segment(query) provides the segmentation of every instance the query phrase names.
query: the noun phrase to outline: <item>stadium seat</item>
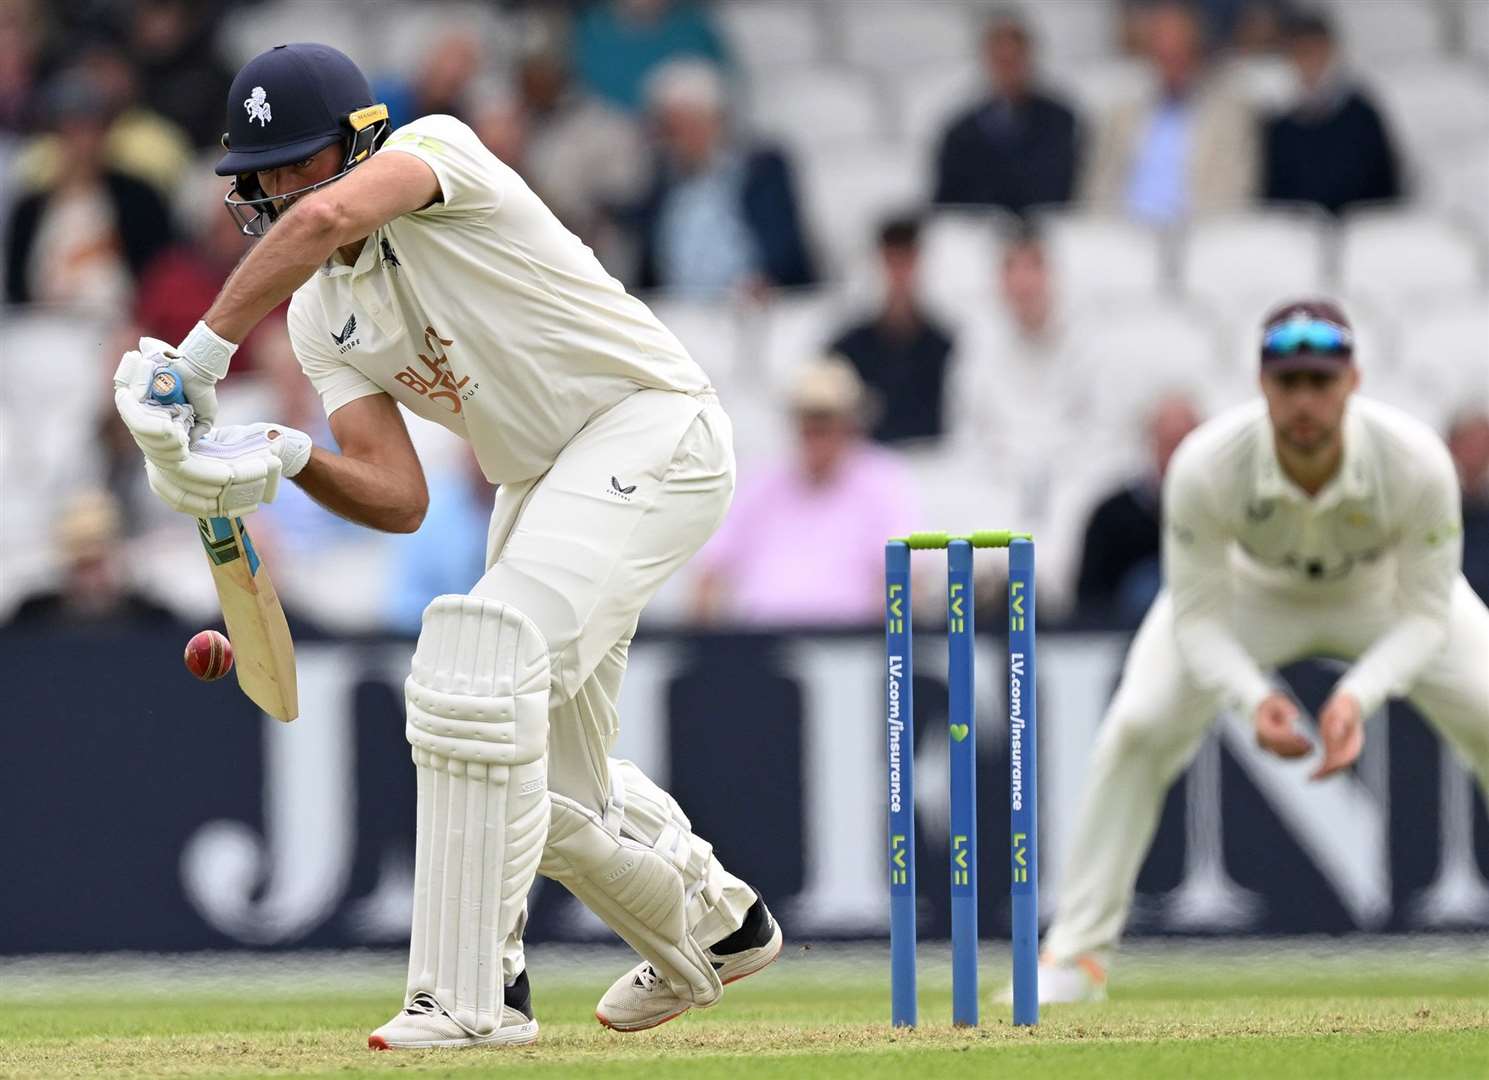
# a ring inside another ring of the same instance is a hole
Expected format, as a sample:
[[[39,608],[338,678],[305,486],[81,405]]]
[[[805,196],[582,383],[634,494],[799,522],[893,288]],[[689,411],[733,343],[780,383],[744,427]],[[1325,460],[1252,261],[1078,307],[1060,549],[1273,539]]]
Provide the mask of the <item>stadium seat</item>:
[[[1128,304],[1119,309],[1078,309],[1072,317],[1073,332],[1082,345],[1082,369],[1089,374],[1100,426],[1115,440],[1139,438],[1148,411],[1158,399],[1173,393],[1185,394],[1203,408],[1210,408],[1229,391],[1226,368],[1220,358],[1220,327],[1200,310],[1174,301],[1158,300]]]
[[[1472,293],[1433,304],[1425,304],[1398,320],[1395,382],[1410,383],[1433,410],[1432,420],[1444,426],[1457,411],[1472,406],[1489,410],[1489,293]]]
[[[1463,43],[1468,53],[1478,58],[1481,63],[1489,63],[1489,5],[1479,0],[1460,0],[1458,8],[1462,21],[1462,31]]]
[[[1483,283],[1483,253],[1480,241],[1447,217],[1426,212],[1383,210],[1359,211],[1346,217],[1340,241],[1338,285],[1347,293],[1374,296],[1396,305],[1430,296],[1476,289]]]
[[[961,322],[970,313],[986,308],[995,300],[1003,239],[1014,227],[1014,218],[996,210],[967,209],[939,211],[927,221],[922,233],[920,279],[927,302],[937,313],[954,322]]]
[[[885,215],[916,206],[924,199],[925,160],[894,143],[871,143],[833,148],[802,146],[797,161],[805,219],[828,274],[845,277],[873,248],[878,226]]]
[[[359,16],[355,5],[322,3],[311,0],[271,0],[264,4],[230,6],[214,38],[224,51],[224,58],[231,67],[238,68],[259,53],[285,42],[315,41],[333,43],[373,76],[381,59],[381,51],[371,33],[372,21]]]
[[[978,14],[1010,9],[1017,11],[1031,30],[1036,60],[1044,71],[1069,67],[1079,62],[1108,57],[1118,50],[1118,5],[1108,0],[1062,0],[1058,4],[1044,0],[1021,0],[1013,5],[998,0],[989,0],[973,7]]]
[[[1332,0],[1327,12],[1332,18],[1341,39],[1346,57],[1361,67],[1383,61],[1432,58],[1442,53],[1444,42],[1444,27],[1439,5],[1421,0]]]
[[[988,91],[984,76],[976,64],[939,64],[896,74],[890,84],[900,134],[910,145],[925,149],[916,151],[933,156],[943,131],[955,116],[986,96]]]
[[[823,58],[823,33],[818,11],[812,6],[785,0],[735,0],[717,7],[717,13],[733,55],[748,73],[758,73],[786,67],[814,65]]]
[[[750,368],[756,372],[755,381],[776,398],[785,393],[797,368],[821,356],[835,336],[849,320],[861,318],[877,303],[877,295],[866,293],[851,300],[838,291],[829,289],[787,290],[774,296],[769,303],[750,313],[742,323],[743,351],[751,357]]]
[[[1489,240],[1489,173],[1489,138],[1460,155],[1446,157],[1436,163],[1436,169],[1424,179],[1428,181],[1427,194],[1434,204],[1453,216],[1462,218],[1473,226],[1481,237]]]
[[[794,148],[818,148],[879,139],[886,130],[884,103],[872,79],[867,74],[844,69],[823,68],[812,70],[783,72],[754,86],[751,96],[751,115],[756,131],[765,136],[780,139]]]
[[[965,9],[955,4],[929,4],[915,0],[877,0],[873,3],[864,3],[859,0],[838,0],[830,10],[842,47],[842,56],[847,62],[872,70],[880,71],[933,63],[970,60],[975,54],[975,40]]]
[[[1405,149],[1415,179],[1435,171],[1440,160],[1489,139],[1489,77],[1476,63],[1457,61],[1438,61],[1427,64],[1393,66],[1372,71],[1368,77],[1392,132]]]
[[[1101,298],[1106,299],[1154,296],[1162,289],[1167,275],[1163,236],[1156,230],[1123,218],[1075,212],[1050,212],[1039,216],[1039,222],[1045,233],[1055,274],[1057,293],[1065,303],[1079,303]]]
[[[1292,104],[1298,93],[1298,81],[1295,67],[1280,56],[1248,56],[1233,60],[1226,64],[1223,74],[1231,86],[1257,111],[1264,114],[1284,111]]]
[[[1178,283],[1183,294],[1228,315],[1238,307],[1259,300],[1269,304],[1277,296],[1320,293],[1326,281],[1329,222],[1323,215],[1306,209],[1277,209],[1211,216],[1193,221],[1182,235],[1178,253]]]
[[[1144,93],[1152,83],[1151,73],[1143,63],[1130,57],[1096,59],[1047,71],[1054,91],[1065,96],[1073,109],[1088,119],[1099,118],[1118,103],[1130,100]]]

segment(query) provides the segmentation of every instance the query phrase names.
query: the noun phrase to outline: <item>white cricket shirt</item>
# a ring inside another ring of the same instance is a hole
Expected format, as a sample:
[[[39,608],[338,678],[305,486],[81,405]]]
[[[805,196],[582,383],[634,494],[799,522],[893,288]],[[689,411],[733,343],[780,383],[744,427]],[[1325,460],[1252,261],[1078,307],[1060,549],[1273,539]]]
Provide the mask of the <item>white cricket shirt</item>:
[[[1175,610],[1177,645],[1189,671],[1202,686],[1220,690],[1250,714],[1271,686],[1232,630],[1232,600],[1237,591],[1261,589],[1307,598],[1323,607],[1343,607],[1374,596],[1391,605],[1397,616],[1390,629],[1359,658],[1339,686],[1355,694],[1367,716],[1390,694],[1405,690],[1446,638],[1450,591],[1461,571],[1461,505],[1454,467],[1443,443],[1430,428],[1395,408],[1355,396],[1343,422],[1343,457],[1339,473],[1312,499],[1285,476],[1277,459],[1272,429],[1262,402],[1226,411],[1194,431],[1174,454],[1164,485],[1164,567]]]
[[[469,127],[451,116],[425,116],[393,132],[379,153],[408,153],[427,163],[438,179],[442,201],[389,222],[371,234],[354,266],[332,260],[293,294],[287,321],[296,356],[321,395],[328,415],[356,398],[383,392],[469,441],[488,480],[509,484],[542,474],[588,420],[641,388],[698,393],[709,388],[707,376],[650,310],[604,270],[589,248],[565,228],[517,174],[488,151]]]

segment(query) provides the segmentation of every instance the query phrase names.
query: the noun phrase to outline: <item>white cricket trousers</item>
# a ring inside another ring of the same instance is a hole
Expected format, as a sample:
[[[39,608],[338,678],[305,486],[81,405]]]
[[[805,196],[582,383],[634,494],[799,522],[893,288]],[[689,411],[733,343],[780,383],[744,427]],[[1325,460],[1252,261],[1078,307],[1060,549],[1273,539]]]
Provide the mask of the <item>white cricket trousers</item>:
[[[626,807],[664,807],[671,799],[633,765],[609,757],[619,729],[618,699],[631,641],[642,609],[659,588],[716,531],[733,497],[735,467],[730,421],[714,396],[642,389],[596,417],[566,445],[549,471],[531,481],[501,486],[496,496],[488,537],[487,570],[471,593],[514,606],[537,625],[548,643],[552,673],[549,716],[548,787],[623,829]],[[737,929],[755,896],[752,890],[713,861],[712,880],[721,886],[719,902],[700,912],[701,922],[688,928],[704,948]],[[524,967],[520,939],[509,941],[502,961],[509,978]]]
[[[1127,920],[1138,872],[1154,835],[1167,789],[1191,760],[1221,707],[1220,696],[1200,689],[1190,679],[1177,651],[1173,608],[1166,590],[1158,597],[1133,641],[1121,679],[1094,746],[1082,804],[1065,864],[1056,916],[1046,936],[1045,951],[1051,960],[1064,963],[1089,952],[1108,963]],[[1392,618],[1390,591],[1323,587],[1304,595],[1248,587],[1235,601],[1234,629],[1246,650],[1266,671],[1303,658],[1329,656],[1352,661],[1385,631]],[[1452,593],[1447,642],[1411,687],[1397,688],[1466,762],[1489,799],[1489,611],[1460,575]]]

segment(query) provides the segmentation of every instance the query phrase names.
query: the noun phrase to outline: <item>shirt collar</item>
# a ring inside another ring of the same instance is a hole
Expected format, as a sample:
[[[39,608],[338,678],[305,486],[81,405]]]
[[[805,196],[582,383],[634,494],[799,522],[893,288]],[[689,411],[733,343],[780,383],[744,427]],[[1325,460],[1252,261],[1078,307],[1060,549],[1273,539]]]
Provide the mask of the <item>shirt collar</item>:
[[[1275,438],[1270,421],[1264,411],[1260,420],[1263,435],[1260,450],[1256,457],[1255,492],[1260,499],[1287,499],[1297,502],[1310,502],[1316,507],[1326,507],[1347,499],[1361,499],[1371,493],[1371,452],[1362,423],[1352,408],[1346,412],[1343,424],[1343,451],[1339,471],[1311,500],[1284,472],[1276,455]]]
[[[378,230],[368,236],[355,263],[351,265],[341,261],[337,253],[333,252],[320,268],[319,273],[328,277],[348,275],[359,276],[371,270],[376,264],[380,248],[381,230]]]

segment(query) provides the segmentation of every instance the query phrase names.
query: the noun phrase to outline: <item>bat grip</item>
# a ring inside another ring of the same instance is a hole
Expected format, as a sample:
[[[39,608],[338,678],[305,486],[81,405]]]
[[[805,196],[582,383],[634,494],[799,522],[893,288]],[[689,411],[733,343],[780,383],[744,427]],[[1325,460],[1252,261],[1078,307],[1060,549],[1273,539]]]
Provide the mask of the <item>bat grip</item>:
[[[184,383],[179,373],[170,364],[161,364],[154,368],[151,375],[147,400],[152,403],[167,406],[188,404],[184,392]]]

